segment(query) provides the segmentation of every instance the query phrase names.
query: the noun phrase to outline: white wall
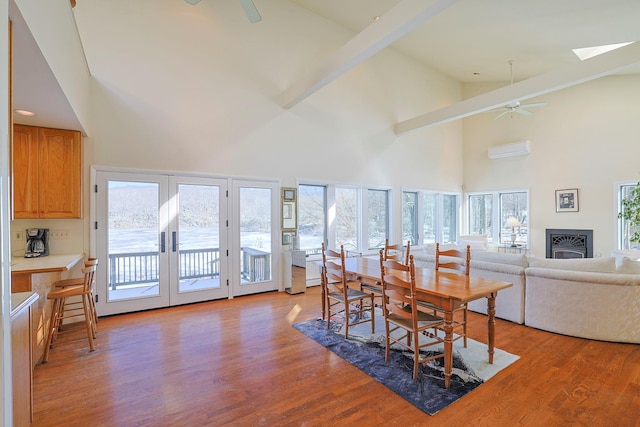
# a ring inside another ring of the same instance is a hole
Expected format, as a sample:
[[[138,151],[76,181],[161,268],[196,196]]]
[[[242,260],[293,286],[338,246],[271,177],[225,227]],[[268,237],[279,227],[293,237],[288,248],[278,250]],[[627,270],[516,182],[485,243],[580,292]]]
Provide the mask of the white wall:
[[[530,221],[531,252],[538,257],[545,257],[545,228],[594,229],[594,252],[608,257],[615,247],[616,203],[614,188],[617,182],[640,180],[640,144],[638,140],[640,129],[638,94],[640,90],[640,76],[611,76],[529,100],[526,102],[546,101],[549,105],[532,109],[534,115],[527,117],[516,115],[495,120],[493,113],[480,114],[464,120],[464,183],[466,191],[476,191],[529,188],[530,192]],[[487,159],[487,147],[525,139],[531,140],[532,152],[526,156],[495,160]],[[579,213],[555,213],[555,189],[579,188]],[[464,88],[464,96],[469,97],[488,90],[486,85],[469,85]]]
[[[460,191],[462,180],[462,123],[449,124],[398,138],[392,132],[393,123],[460,99],[461,85],[389,49],[363,63],[290,110],[280,108],[277,97],[310,65],[346,43],[354,34],[287,2],[264,2],[259,6],[264,21],[250,25],[237,2],[202,2],[196,7],[174,0],[103,1],[84,0],[76,5],[75,14],[94,81],[92,97],[92,132],[86,143],[94,150],[93,165],[208,173],[217,175],[277,178],[286,186],[296,185],[298,179],[394,186],[397,191],[394,199],[399,216],[401,187]]]

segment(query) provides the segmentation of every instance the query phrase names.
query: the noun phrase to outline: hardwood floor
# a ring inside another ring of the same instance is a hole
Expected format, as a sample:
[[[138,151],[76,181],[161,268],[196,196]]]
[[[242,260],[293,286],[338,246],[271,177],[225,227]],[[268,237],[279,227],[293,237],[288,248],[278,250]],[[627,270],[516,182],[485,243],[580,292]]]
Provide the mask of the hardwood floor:
[[[390,425],[413,426],[640,426],[640,346],[584,340],[548,333],[497,319],[495,346],[519,355],[521,359],[469,394],[434,416],[426,415],[362,372],[293,328],[289,324],[320,315],[319,287],[315,287],[302,294],[273,293],[110,317],[100,319],[95,352],[89,353],[83,333],[64,335],[51,352],[48,364],[38,365],[34,372],[34,426],[327,426],[340,425],[363,426]],[[486,317],[470,312],[469,337],[486,342]]]

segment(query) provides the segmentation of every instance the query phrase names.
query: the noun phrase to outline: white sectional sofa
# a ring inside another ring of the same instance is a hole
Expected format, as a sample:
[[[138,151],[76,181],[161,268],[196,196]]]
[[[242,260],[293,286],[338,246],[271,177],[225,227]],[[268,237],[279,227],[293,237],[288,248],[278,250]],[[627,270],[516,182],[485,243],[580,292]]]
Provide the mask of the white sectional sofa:
[[[625,258],[617,266],[614,257],[567,260],[547,259],[530,259],[526,274],[525,324],[532,327],[562,334],[585,338],[617,342],[640,343],[640,263]]]
[[[471,264],[471,275],[505,281],[513,284],[513,287],[500,291],[496,299],[496,317],[544,330],[577,337],[617,342],[640,343],[640,262],[619,257],[601,258],[574,259],[570,260],[528,258],[524,255],[499,253],[472,249]],[[417,266],[433,268],[435,261],[432,248],[411,248]],[[486,314],[486,299],[469,303],[470,310]]]

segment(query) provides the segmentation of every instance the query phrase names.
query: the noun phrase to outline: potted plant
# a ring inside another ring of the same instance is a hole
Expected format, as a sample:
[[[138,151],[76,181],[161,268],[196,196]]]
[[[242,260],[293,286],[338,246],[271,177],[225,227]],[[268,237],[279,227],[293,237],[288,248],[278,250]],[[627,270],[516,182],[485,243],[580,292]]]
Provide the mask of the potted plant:
[[[618,213],[618,218],[628,221],[628,232],[630,236],[629,240],[636,243],[640,242],[640,182],[637,184],[622,201],[622,212]]]

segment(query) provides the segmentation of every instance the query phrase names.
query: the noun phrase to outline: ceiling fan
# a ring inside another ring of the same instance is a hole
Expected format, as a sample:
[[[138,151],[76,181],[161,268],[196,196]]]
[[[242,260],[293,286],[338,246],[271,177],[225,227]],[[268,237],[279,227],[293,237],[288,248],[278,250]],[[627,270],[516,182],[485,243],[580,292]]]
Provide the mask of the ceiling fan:
[[[487,111],[490,112],[501,112],[493,119],[496,120],[508,114],[512,117],[514,112],[522,115],[529,116],[533,114],[532,112],[527,110],[526,108],[544,106],[548,104],[545,102],[538,102],[534,103],[522,104],[518,101],[514,101],[500,108]],[[510,68],[511,82],[511,86],[513,83],[513,61],[508,61]]]
[[[252,0],[239,0],[240,3],[246,14],[248,18],[251,23],[256,23],[262,20],[261,16]],[[195,5],[197,4],[202,0],[185,0],[188,4]]]

